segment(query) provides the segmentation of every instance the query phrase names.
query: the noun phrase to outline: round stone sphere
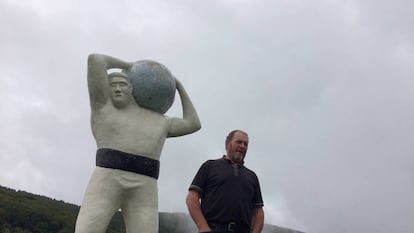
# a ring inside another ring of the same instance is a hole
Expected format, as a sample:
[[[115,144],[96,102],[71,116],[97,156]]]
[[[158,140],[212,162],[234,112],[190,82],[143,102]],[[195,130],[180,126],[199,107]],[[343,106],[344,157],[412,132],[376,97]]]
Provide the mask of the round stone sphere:
[[[174,101],[176,89],[176,84],[175,79],[168,69],[163,65],[157,62],[148,60],[135,61],[131,68],[126,73],[133,87],[133,96],[138,105],[153,111],[163,114],[171,107]]]

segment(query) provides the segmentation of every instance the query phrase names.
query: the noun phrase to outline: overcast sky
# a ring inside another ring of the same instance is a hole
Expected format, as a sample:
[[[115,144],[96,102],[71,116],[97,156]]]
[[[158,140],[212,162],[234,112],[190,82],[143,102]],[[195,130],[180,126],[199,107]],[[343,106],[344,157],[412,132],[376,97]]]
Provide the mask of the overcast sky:
[[[90,128],[90,111],[86,80],[86,60],[89,53],[103,53],[129,61],[151,59],[163,63],[182,82],[196,107],[202,123],[202,129],[194,134],[167,140],[161,158],[161,171],[159,179],[159,209],[164,212],[186,212],[185,199],[188,187],[196,171],[205,160],[220,157],[224,152],[224,138],[231,129],[243,129],[249,133],[250,143],[245,164],[259,176],[265,203],[266,223],[313,233],[410,233],[414,227],[414,70],[414,1],[408,0],[342,0],[262,0],[217,0],[205,1],[183,0],[116,0],[73,0],[67,1],[45,0],[0,0],[0,68],[2,72],[0,90],[0,185],[36,193],[80,205],[89,178],[94,168],[96,146]],[[182,116],[179,98],[166,114],[170,116]]]

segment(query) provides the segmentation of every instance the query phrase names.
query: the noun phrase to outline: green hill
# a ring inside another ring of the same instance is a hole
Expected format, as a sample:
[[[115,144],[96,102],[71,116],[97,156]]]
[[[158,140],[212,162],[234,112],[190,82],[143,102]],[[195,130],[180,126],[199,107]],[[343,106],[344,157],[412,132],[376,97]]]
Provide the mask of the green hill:
[[[80,207],[76,205],[53,199],[43,196],[33,194],[23,191],[18,191],[6,187],[0,186],[0,233],[73,233],[77,215]],[[195,233],[197,230],[189,215],[182,213],[161,213],[159,214],[160,218],[159,233]],[[113,218],[107,230],[107,233],[125,233],[124,226],[121,213],[119,211]],[[275,226],[271,225],[265,225],[263,233],[301,233],[301,232]]]

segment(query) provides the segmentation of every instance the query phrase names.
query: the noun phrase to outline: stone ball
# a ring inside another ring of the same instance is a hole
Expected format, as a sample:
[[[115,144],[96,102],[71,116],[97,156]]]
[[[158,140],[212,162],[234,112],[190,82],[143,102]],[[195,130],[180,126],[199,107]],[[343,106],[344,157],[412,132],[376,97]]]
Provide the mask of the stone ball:
[[[157,62],[148,60],[143,60],[134,62],[131,69],[127,70],[126,74],[130,81],[133,87],[133,96],[138,105],[153,111],[163,114],[171,107],[174,101],[176,90],[176,84],[175,79],[168,69],[163,65]]]

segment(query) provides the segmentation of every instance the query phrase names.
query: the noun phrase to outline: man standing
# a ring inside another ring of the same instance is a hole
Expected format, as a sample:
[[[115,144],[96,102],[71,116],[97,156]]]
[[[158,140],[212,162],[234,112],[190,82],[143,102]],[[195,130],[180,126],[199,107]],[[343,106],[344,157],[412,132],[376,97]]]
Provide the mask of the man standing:
[[[114,213],[121,208],[127,233],[158,233],[158,203],[157,180],[159,172],[159,161],[163,145],[167,137],[181,136],[192,133],[200,129],[201,125],[195,109],[192,104],[184,88],[179,81],[175,79],[176,87],[180,95],[183,112],[183,118],[169,118],[160,113],[139,106],[132,96],[132,89],[141,87],[133,87],[126,74],[122,72],[116,72],[108,75],[108,70],[115,68],[127,71],[132,67],[133,63],[123,61],[117,58],[99,54],[93,54],[88,57],[88,71],[87,75],[91,110],[91,121],[92,131],[97,144],[96,167],[90,179],[77,220],[75,229],[75,233],[104,233]]]
[[[245,233],[261,233],[264,222],[263,202],[259,182],[255,173],[244,166],[244,160],[247,150],[249,141],[247,133],[240,130],[235,130],[230,132],[225,141],[226,155],[219,159],[206,161],[200,168],[194,178],[191,185],[186,199],[186,203],[192,218],[197,226],[199,232],[207,232],[211,233],[222,232]]]

